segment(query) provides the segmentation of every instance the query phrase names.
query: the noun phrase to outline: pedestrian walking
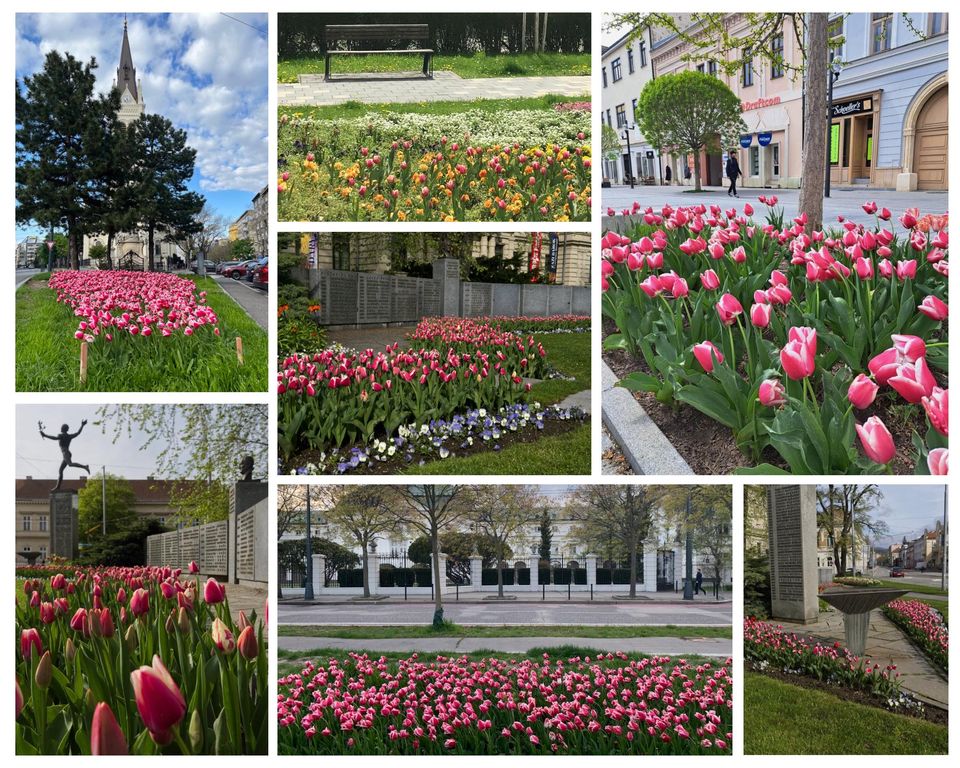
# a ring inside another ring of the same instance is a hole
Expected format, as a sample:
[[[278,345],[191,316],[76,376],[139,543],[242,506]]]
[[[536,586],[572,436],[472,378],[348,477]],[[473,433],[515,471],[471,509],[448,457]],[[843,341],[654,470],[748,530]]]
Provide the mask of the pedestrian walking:
[[[698,568],[695,580],[695,596],[701,592],[706,596],[706,592],[704,591],[702,586],[703,582],[703,576],[702,571]]]
[[[688,163],[684,169],[683,177],[684,179],[684,185],[691,179],[692,175],[692,169]]]
[[[728,191],[728,196],[739,197],[736,187],[738,177],[743,175],[738,162],[735,152],[731,152],[728,156],[726,163],[726,174],[730,181],[730,185]]]
[[[667,185],[670,185],[672,180],[672,171],[670,166],[668,165],[665,170],[665,178]]]

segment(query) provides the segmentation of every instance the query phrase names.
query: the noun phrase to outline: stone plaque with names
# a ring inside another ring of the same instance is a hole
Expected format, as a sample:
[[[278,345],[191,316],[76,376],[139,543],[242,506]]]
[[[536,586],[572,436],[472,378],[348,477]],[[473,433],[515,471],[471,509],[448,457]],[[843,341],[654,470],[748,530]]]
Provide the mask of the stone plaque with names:
[[[772,613],[774,617],[808,624],[817,620],[819,612],[817,596],[818,592],[816,502],[816,486],[783,485],[769,487],[767,492],[769,553]]]
[[[493,286],[487,283],[461,283],[463,316],[468,317],[475,317],[486,316],[491,314]]]
[[[332,325],[352,324],[357,322],[358,297],[358,283],[359,273],[336,270],[325,271],[324,280],[324,291],[326,295],[325,308],[326,322]]]

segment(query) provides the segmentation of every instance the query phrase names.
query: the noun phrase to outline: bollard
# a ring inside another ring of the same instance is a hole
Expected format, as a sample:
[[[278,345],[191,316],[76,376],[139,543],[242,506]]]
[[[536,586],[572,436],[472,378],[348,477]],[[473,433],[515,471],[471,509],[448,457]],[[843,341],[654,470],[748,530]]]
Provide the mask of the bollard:
[[[458,603],[459,599],[459,583],[457,583],[456,586],[456,600]]]
[[[408,586],[405,579],[404,584],[404,600],[407,601],[407,592]]]
[[[571,598],[571,582],[568,581],[568,602]]]
[[[542,601],[545,601],[545,585],[546,584],[542,585]]]
[[[594,586],[592,583],[590,586],[590,600],[593,601],[594,597]]]
[[[87,361],[88,357],[88,345],[86,341],[82,341],[80,347],[80,369],[79,376],[81,384],[86,384],[87,378],[87,371],[88,365]]]
[[[242,365],[244,364],[243,342],[241,337],[237,335],[236,340],[236,353],[239,364]]]

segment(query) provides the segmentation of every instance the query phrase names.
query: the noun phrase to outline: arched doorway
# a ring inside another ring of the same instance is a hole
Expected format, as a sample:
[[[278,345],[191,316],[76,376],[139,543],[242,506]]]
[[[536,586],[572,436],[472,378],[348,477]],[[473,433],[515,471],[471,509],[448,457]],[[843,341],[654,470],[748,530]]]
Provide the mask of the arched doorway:
[[[948,86],[944,85],[933,93],[923,105],[917,118],[914,149],[913,168],[917,176],[917,189],[922,190],[946,190],[948,186]]]

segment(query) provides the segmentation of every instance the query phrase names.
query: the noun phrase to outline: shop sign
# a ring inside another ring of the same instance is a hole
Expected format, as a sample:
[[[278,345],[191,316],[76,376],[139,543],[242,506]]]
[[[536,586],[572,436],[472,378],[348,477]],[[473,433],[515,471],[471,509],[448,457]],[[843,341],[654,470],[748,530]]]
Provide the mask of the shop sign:
[[[751,146],[753,137],[751,133],[747,135],[742,135],[740,138],[740,144],[742,148],[746,149]]]
[[[772,140],[772,132],[762,132],[757,134],[758,143],[761,147],[765,147],[771,144]]]
[[[831,113],[833,118],[840,118],[872,111],[872,98],[869,97],[851,100],[845,102],[835,103],[831,105]]]
[[[646,150],[645,154],[646,158],[650,159],[654,159],[655,154],[653,150]]]
[[[779,105],[781,103],[781,99],[778,95],[771,98],[761,98],[754,101],[745,101],[741,102],[741,108],[744,112],[771,106]]]

